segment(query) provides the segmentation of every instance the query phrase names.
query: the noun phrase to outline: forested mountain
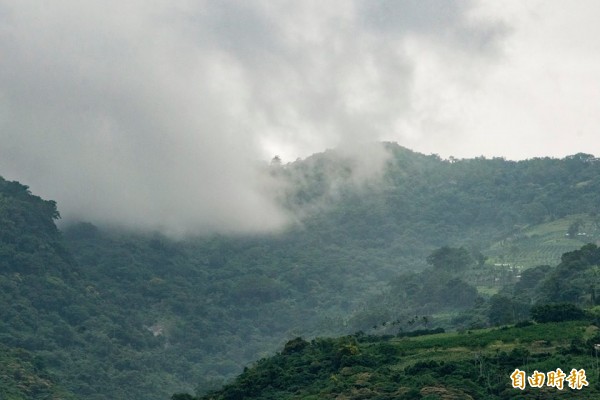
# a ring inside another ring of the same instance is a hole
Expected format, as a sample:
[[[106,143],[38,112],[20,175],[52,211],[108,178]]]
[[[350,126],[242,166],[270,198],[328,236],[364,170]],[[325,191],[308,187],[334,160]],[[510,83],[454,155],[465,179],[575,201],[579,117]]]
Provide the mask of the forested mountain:
[[[597,240],[600,197],[600,162],[590,155],[580,154],[561,159],[543,158],[516,162],[497,159],[444,160],[435,155],[425,156],[387,142],[381,168],[364,175],[359,162],[336,149],[285,165],[274,163],[267,171],[282,183],[278,199],[296,220],[283,232],[261,235],[204,236],[173,239],[160,234],[117,231],[84,222],[67,226],[60,233],[53,222],[58,216],[55,203],[37,198],[19,183],[0,180],[0,267],[1,301],[0,342],[10,359],[18,359],[52,388],[86,399],[163,399],[182,391],[203,393],[239,373],[244,365],[274,352],[294,337],[351,334],[362,329],[367,334],[388,334],[437,327],[465,329],[515,321],[520,314],[498,306],[508,304],[527,315],[529,306],[564,292],[553,279],[558,269],[517,264],[516,257],[554,266],[560,262],[560,253]],[[560,299],[588,306],[596,303],[596,289],[586,285],[597,271],[592,264],[581,277],[573,275],[574,286]],[[16,377],[2,377],[19,389],[21,398],[53,398],[26,391]]]
[[[77,289],[80,285],[75,264],[65,249],[53,220],[58,216],[55,203],[43,200],[29,193],[26,186],[0,179],[0,343],[0,397],[9,399],[53,398],[64,392],[56,384],[57,380],[46,368],[47,361],[60,363],[57,357],[50,361],[41,357],[42,352],[58,354],[61,347],[71,345],[72,328],[67,321],[66,310],[70,307],[77,307],[81,300],[81,294]],[[61,309],[66,311],[62,315],[58,314]]]

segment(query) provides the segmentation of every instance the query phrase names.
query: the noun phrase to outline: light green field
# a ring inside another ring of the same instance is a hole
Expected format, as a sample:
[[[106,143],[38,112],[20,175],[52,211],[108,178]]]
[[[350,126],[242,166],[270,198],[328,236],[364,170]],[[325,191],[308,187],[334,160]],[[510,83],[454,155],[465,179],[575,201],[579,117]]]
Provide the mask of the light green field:
[[[489,257],[488,264],[509,264],[513,266],[519,266],[524,269],[539,265],[557,265],[563,253],[576,250],[586,243],[596,243],[600,238],[600,218],[582,214],[578,215],[571,215],[554,221],[532,226],[524,227],[518,232],[492,245],[485,253]],[[577,221],[580,221],[579,235],[571,237],[567,234],[570,226]]]
[[[522,328],[488,328],[461,333],[453,332],[407,338],[392,339],[390,342],[402,350],[403,356],[399,362],[393,366],[394,369],[401,370],[418,362],[436,361],[453,362],[471,359],[477,354],[491,356],[499,351],[509,352],[519,346],[524,346],[532,353],[554,353],[559,346],[567,346],[574,337],[579,337],[586,340],[597,334],[598,328],[579,321],[542,324],[536,324]]]

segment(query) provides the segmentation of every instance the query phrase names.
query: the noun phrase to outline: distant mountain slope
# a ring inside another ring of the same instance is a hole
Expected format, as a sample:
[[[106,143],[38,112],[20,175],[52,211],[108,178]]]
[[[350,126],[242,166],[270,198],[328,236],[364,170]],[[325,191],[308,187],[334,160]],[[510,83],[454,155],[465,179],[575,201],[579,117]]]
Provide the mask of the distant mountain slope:
[[[62,244],[60,235],[52,220],[58,217],[55,203],[30,194],[26,186],[0,178],[0,389],[1,398],[14,399],[73,398],[56,386],[57,376],[47,374],[52,368],[39,354],[45,351],[51,351],[61,345],[59,337],[69,334],[69,327],[57,313],[61,308],[77,302],[77,293],[70,287],[77,278],[73,263]]]
[[[388,155],[381,166],[365,175],[363,164],[335,149],[286,165],[271,165],[270,172],[281,180],[280,201],[298,221],[282,233],[261,235],[192,237],[177,241],[155,232],[137,233],[110,230],[84,222],[65,228],[62,236],[54,224],[56,205],[32,195],[22,184],[0,180],[0,343],[10,349],[23,348],[31,354],[60,385],[83,399],[160,399],[178,390],[202,392],[237,374],[247,363],[272,353],[292,337],[349,334],[363,323],[369,327],[410,310],[398,310],[394,302],[376,304],[381,308],[393,305],[393,309],[373,310],[368,303],[389,291],[403,274],[424,271],[428,254],[442,246],[464,247],[488,267],[484,260],[489,247],[491,260],[512,262],[498,243],[518,243],[515,238],[538,235],[532,229],[570,220],[554,233],[581,219],[577,233],[594,224],[600,200],[600,163],[590,155],[580,154],[560,160],[546,158],[515,162],[498,159],[447,160],[416,153],[389,142],[384,145]],[[477,301],[476,280],[462,275],[455,281],[469,295],[457,302],[443,303],[452,292],[453,282],[438,282],[435,305],[457,304],[459,308],[444,308],[447,323]],[[537,251],[533,245],[519,247],[531,255]],[[582,243],[569,238],[575,249]],[[475,312],[477,316],[488,314],[482,309]]]
[[[487,240],[530,224],[538,224],[573,214],[596,213],[600,204],[600,161],[590,155],[579,154],[561,159],[541,158],[516,162],[502,159],[485,159],[443,160],[434,155],[426,156],[411,151],[389,142],[386,147],[390,155],[380,177],[357,187],[351,178],[353,170],[357,168],[350,160],[341,158],[333,150],[286,166],[280,173],[295,184],[288,201],[293,207],[327,198],[329,206],[322,206],[307,223],[324,234],[332,231],[328,238],[337,243],[354,240],[359,243],[370,239],[369,245],[412,244],[419,241],[437,246],[468,241],[474,244],[486,243]]]
[[[158,372],[159,376],[150,378],[158,370],[164,343],[145,328],[137,315],[121,305],[112,304],[102,288],[88,280],[86,271],[81,269],[65,247],[61,235],[52,221],[58,217],[55,202],[43,200],[31,194],[26,186],[0,178],[0,351],[5,363],[0,369],[1,392],[7,399],[66,399],[75,397],[89,399],[141,398],[163,398],[168,392],[187,385],[181,380],[172,378],[172,371]]]

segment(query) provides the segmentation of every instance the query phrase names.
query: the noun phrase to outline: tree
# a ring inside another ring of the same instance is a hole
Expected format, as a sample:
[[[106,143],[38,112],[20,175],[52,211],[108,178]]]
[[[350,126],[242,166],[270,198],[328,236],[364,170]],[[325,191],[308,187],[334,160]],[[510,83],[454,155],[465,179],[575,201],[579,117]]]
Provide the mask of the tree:
[[[439,290],[434,296],[438,302],[442,307],[447,307],[460,308],[473,306],[478,296],[477,289],[457,277],[449,281],[439,289]]]
[[[436,250],[427,257],[426,261],[436,269],[451,271],[458,271],[463,270],[472,265],[474,261],[469,252],[464,247],[456,248],[445,246],[437,250]]]
[[[276,155],[272,158],[271,163],[271,165],[276,166],[280,166],[282,165],[282,161],[280,157],[281,156]]]
[[[533,320],[540,323],[551,322],[558,322],[584,319],[586,315],[585,311],[571,303],[559,303],[557,304],[549,304],[537,305],[532,308],[530,313]]]
[[[300,337],[296,337],[296,338],[291,340],[286,343],[282,352],[282,354],[286,355],[298,352],[300,352],[306,347],[310,344],[309,343]]]
[[[512,299],[504,295],[496,294],[490,300],[490,307],[488,313],[488,317],[491,324],[498,325],[514,323],[520,320],[523,320],[527,318],[529,311],[529,305],[518,301],[513,298]]]
[[[568,229],[568,233],[569,237],[573,238],[576,237],[579,232],[580,227],[582,223],[583,222],[579,219],[570,224],[570,225]]]
[[[171,396],[171,400],[193,400],[195,399],[192,395],[185,393],[176,393]]]

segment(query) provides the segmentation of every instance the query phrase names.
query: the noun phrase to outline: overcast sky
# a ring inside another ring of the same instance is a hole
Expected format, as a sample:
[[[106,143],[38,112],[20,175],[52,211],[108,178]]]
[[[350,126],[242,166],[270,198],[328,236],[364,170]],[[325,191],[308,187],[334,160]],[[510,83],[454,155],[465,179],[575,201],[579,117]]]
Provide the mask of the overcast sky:
[[[414,150],[448,157],[503,156],[513,160],[545,155],[559,157],[580,152],[600,155],[600,1],[521,0],[483,1],[433,0],[278,1],[76,0],[0,0],[0,175],[27,183],[35,193],[58,201],[63,216],[177,232],[270,230],[287,220],[269,197],[268,183],[253,166],[278,154],[287,162],[342,144],[357,144],[374,140],[391,140]]]

